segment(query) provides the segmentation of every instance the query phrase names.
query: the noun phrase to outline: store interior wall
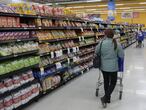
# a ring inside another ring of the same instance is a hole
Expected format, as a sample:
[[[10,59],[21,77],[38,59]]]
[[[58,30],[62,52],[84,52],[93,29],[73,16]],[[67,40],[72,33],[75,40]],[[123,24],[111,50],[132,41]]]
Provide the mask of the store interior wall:
[[[139,12],[139,16],[136,18],[132,18],[126,19],[128,18],[124,19],[121,17],[121,13],[116,14],[115,19],[114,23],[115,22],[123,22],[132,23],[136,23],[145,24],[146,27],[146,12]],[[101,14],[101,18],[104,20],[107,20],[107,14]]]

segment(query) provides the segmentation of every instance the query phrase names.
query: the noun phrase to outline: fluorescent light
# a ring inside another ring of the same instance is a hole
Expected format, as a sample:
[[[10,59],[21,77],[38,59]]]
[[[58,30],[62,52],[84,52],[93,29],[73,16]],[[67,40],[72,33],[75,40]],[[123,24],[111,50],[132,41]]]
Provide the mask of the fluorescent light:
[[[146,2],[141,2],[138,4],[146,4]]]
[[[125,7],[123,8],[115,8],[118,9],[132,9],[129,7]]]
[[[135,10],[146,10],[146,9],[132,9]]]
[[[116,6],[123,6],[125,4],[116,4]]]
[[[99,2],[103,0],[87,0],[89,1],[85,1],[88,2]]]
[[[99,7],[104,7],[109,5],[96,5]]]

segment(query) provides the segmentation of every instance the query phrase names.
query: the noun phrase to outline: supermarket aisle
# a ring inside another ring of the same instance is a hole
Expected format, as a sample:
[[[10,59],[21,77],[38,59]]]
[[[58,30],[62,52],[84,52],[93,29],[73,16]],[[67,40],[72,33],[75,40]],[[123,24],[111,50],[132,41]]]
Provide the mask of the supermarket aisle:
[[[101,104],[98,97],[97,99],[95,96],[95,88],[96,88],[95,84],[97,80],[98,71],[93,69],[92,71],[80,77],[68,84],[62,88],[47,96],[38,102],[34,104],[28,108],[25,109],[27,110],[102,110]],[[132,46],[125,50],[126,54],[126,66],[124,84],[124,94],[122,102],[118,100],[117,89],[115,90],[113,100],[106,110],[146,110],[145,101],[146,103],[146,73],[145,75],[146,67],[146,48],[138,49],[136,49],[136,48]]]

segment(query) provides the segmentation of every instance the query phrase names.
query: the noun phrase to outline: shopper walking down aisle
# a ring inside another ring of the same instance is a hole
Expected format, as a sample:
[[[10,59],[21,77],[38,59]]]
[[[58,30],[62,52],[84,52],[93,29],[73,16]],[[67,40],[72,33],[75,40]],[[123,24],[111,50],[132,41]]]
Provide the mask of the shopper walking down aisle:
[[[104,108],[108,105],[106,104],[111,102],[110,101],[111,95],[116,85],[117,80],[118,64],[118,57],[123,58],[124,58],[124,52],[122,48],[117,42],[114,38],[113,40],[114,35],[114,31],[112,29],[108,29],[104,31],[105,35],[105,39],[100,42],[98,46],[97,44],[96,50],[96,54],[100,54],[101,56],[101,68],[100,68],[102,72],[104,81],[104,86],[105,94],[101,99],[102,104]]]
[[[138,43],[137,47],[141,48],[142,46],[143,41],[144,39],[144,35],[142,31],[142,29],[140,29],[137,33],[137,39]]]

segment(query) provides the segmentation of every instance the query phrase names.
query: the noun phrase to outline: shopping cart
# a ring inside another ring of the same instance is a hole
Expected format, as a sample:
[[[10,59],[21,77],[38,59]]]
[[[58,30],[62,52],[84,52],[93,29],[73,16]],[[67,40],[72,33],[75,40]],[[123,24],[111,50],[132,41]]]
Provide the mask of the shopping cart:
[[[136,42],[136,48],[140,48],[144,47],[144,41],[142,41],[141,46],[138,42],[138,39]]]
[[[117,84],[119,87],[119,91],[118,89],[119,93],[119,100],[123,99],[122,98],[123,92],[123,81],[124,73],[123,75],[124,71],[124,59],[118,58],[119,67],[118,78]],[[97,85],[96,90],[96,94],[95,94],[97,98],[99,95],[99,91],[101,86],[103,85],[102,74],[99,68],[99,74],[98,81],[96,87]]]

